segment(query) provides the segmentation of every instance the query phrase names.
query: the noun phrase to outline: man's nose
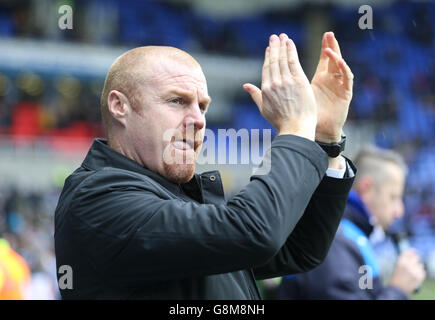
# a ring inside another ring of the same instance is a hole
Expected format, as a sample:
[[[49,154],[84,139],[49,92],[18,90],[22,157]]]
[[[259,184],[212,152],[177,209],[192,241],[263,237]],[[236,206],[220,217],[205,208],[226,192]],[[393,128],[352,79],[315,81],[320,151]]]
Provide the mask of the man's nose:
[[[188,127],[194,127],[195,131],[200,130],[205,126],[205,117],[200,108],[199,105],[195,104],[188,109],[189,110],[185,118],[185,126]]]

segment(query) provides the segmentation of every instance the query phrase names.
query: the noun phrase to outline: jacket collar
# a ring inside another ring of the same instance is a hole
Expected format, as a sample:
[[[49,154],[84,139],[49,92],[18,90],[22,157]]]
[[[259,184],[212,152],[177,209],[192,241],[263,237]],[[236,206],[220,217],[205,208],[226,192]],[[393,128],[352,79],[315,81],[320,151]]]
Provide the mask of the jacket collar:
[[[344,214],[344,217],[349,220],[353,223],[365,233],[368,238],[373,231],[374,226],[371,220],[371,215],[357,193],[353,190],[350,191],[346,207]]]
[[[106,139],[96,138],[93,143],[84,160],[82,166],[90,170],[98,170],[107,167],[112,167],[131,171],[145,175],[149,177],[170,191],[175,194],[184,194],[200,202],[206,201],[211,195],[208,191],[212,189],[212,194],[216,193],[223,197],[223,190],[219,190],[216,185],[221,186],[221,178],[218,171],[205,172],[201,174],[195,174],[193,178],[188,182],[181,185],[170,181],[158,174],[139,164],[133,160],[125,156],[108,146]],[[215,181],[211,187],[209,181]]]
[[[116,151],[107,145],[107,140],[99,138],[95,138],[93,143],[81,166],[91,170],[98,170],[105,167],[112,167],[131,171],[145,175],[151,178],[170,191],[174,193],[180,193],[180,185],[172,182],[166,179],[160,175],[139,164],[133,160]]]

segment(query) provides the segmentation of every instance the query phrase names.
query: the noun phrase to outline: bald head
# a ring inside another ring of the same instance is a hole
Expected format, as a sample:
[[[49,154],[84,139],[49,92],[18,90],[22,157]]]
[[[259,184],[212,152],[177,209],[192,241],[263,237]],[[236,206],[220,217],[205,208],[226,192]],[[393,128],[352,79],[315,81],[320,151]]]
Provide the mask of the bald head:
[[[196,159],[200,151],[204,136],[206,122],[205,115],[211,100],[208,94],[207,83],[204,75],[197,61],[185,52],[176,48],[151,46],[136,48],[125,53],[115,60],[107,75],[101,99],[101,106],[103,119],[107,134],[108,146],[141,165],[173,182],[182,183],[189,181],[194,173]]]
[[[158,70],[159,65],[171,60],[177,63],[185,65],[191,68],[200,68],[199,63],[190,55],[184,51],[173,47],[161,46],[145,46],[132,49],[126,52],[117,58],[110,68],[106,77],[101,97],[101,108],[102,118],[108,137],[111,127],[111,117],[108,108],[108,96],[113,89],[123,93],[129,100],[134,111],[140,114],[142,113],[141,107],[139,101],[141,98],[141,87],[152,81]]]

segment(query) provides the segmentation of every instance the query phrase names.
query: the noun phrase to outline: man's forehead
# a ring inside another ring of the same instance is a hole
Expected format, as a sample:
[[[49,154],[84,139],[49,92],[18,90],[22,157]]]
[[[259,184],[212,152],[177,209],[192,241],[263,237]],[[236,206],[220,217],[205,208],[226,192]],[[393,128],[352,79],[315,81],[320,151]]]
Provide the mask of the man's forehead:
[[[161,61],[156,61],[147,69],[147,78],[152,84],[167,87],[173,86],[185,89],[191,89],[195,88],[207,92],[207,85],[205,77],[199,65],[197,64],[188,64],[170,59],[158,59]]]

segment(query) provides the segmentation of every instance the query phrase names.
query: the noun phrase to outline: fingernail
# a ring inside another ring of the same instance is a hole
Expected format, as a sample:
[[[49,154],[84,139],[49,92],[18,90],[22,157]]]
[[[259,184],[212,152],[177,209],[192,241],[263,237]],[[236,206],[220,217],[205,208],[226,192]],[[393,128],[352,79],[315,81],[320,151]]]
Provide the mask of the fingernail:
[[[272,34],[270,37],[270,41],[272,42],[277,41],[275,40],[279,37],[275,34]]]

